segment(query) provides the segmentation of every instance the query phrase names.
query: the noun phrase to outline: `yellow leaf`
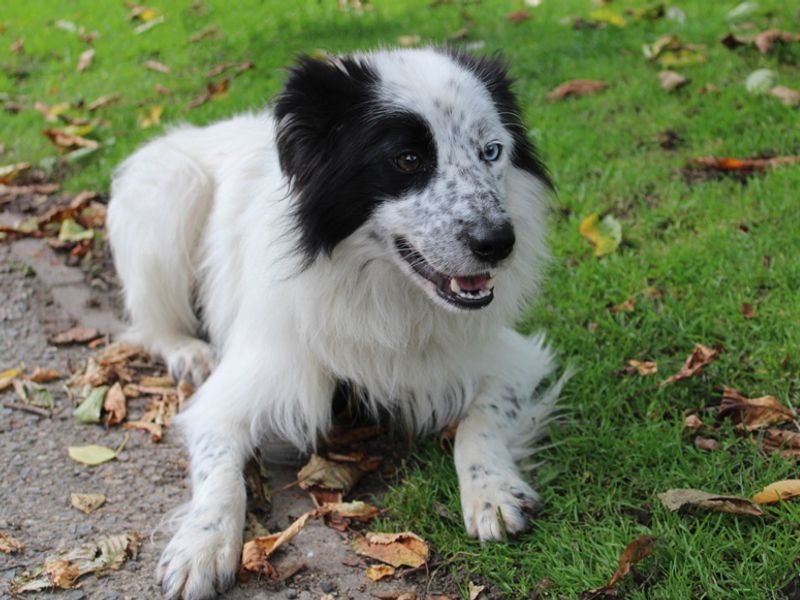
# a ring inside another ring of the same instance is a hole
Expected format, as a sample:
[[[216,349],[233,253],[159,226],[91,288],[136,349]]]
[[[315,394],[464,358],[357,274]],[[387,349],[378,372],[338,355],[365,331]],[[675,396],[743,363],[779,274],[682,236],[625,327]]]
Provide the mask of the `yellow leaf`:
[[[377,564],[368,566],[366,573],[367,577],[373,581],[378,581],[386,577],[392,576],[396,570],[394,567],[383,564]]]
[[[145,129],[159,124],[161,115],[163,112],[163,107],[160,105],[152,105],[140,114],[138,122],[140,128]]]
[[[592,21],[610,24],[623,29],[627,23],[625,18],[621,15],[609,9],[599,9],[591,12],[589,16]]]
[[[594,256],[599,257],[612,253],[617,249],[622,240],[621,224],[612,216],[608,215],[601,220],[597,213],[593,213],[581,222],[579,230],[582,236],[588,239],[594,247]]]
[[[764,504],[777,502],[800,496],[800,479],[793,479],[789,480],[784,480],[772,483],[753,496],[753,501],[759,504]]]
[[[107,462],[116,458],[117,453],[113,450],[104,446],[94,445],[88,445],[84,446],[76,446],[68,448],[69,457],[77,462],[91,466],[95,466]]]
[[[73,507],[88,515],[92,513],[104,504],[106,500],[106,496],[102,494],[88,493],[70,493],[70,502]]]

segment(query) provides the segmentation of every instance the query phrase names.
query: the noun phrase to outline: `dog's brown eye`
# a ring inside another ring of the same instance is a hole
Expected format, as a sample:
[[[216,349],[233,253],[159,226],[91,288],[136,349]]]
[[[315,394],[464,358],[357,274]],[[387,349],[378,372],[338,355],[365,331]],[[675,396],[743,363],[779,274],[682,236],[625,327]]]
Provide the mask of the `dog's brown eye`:
[[[394,161],[397,168],[406,173],[412,173],[422,169],[422,159],[415,152],[404,152],[395,157]]]

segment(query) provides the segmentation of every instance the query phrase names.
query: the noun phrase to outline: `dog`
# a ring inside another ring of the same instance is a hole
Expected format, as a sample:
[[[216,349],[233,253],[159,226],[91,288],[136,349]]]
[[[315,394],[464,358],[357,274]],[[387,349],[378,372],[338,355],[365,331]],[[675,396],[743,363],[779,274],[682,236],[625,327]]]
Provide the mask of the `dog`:
[[[241,473],[247,459],[266,440],[283,440],[302,450],[312,449],[331,426],[331,397],[339,383],[353,387],[371,411],[388,411],[399,424],[415,432],[433,431],[458,422],[453,450],[466,532],[481,540],[498,540],[526,529],[539,501],[523,467],[551,417],[564,376],[552,383],[556,359],[541,335],[526,339],[513,326],[538,287],[546,253],[544,234],[545,203],[553,184],[526,133],[504,64],[497,57],[476,57],[448,48],[384,50],[338,57],[300,57],[270,108],[203,127],[181,126],[140,148],[115,171],[108,215],[109,238],[131,324],[126,336],[164,358],[173,376],[202,384],[177,420],[190,451],[192,496],[159,562],[158,575],[165,597],[192,600],[210,597],[232,584],[241,555],[246,493]]]

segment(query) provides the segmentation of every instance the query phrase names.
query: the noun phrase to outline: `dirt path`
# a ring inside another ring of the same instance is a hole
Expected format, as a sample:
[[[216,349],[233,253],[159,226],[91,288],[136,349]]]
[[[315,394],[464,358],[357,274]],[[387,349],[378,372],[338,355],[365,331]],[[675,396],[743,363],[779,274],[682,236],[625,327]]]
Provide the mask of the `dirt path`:
[[[93,468],[69,460],[67,446],[95,443],[115,448],[123,440],[123,431],[96,425],[80,425],[72,416],[72,407],[60,381],[48,385],[56,401],[52,419],[6,407],[16,400],[13,390],[0,393],[0,461],[4,467],[0,492],[0,530],[25,543],[26,549],[13,555],[0,554],[0,598],[9,598],[9,580],[43,560],[52,551],[71,548],[107,535],[133,530],[145,537],[137,560],[128,560],[121,569],[100,580],[91,575],[81,579],[81,589],[58,592],[57,598],[99,598],[107,600],[160,597],[153,575],[157,559],[167,540],[163,534],[151,536],[162,515],[189,497],[186,456],[174,432],[167,430],[161,443],[153,445],[148,435],[134,430],[118,459]],[[64,266],[63,259],[40,240],[23,240],[0,246],[0,370],[24,365],[29,371],[38,366],[68,372],[91,352],[82,346],[56,347],[47,342],[52,335],[78,324],[114,334],[122,326],[114,309],[113,292],[99,282],[90,286],[81,270]],[[373,592],[415,591],[424,599],[425,577],[413,574],[403,579],[372,583],[364,574],[365,563],[352,567],[355,556],[349,549],[347,535],[313,521],[274,562],[278,570],[301,562],[306,565],[295,576],[281,583],[252,580],[233,589],[224,598],[322,598],[326,593],[338,598],[373,598]],[[285,528],[293,519],[312,507],[307,495],[294,488],[285,489],[296,477],[296,467],[274,467],[269,474],[274,501],[269,519],[263,524],[272,532]],[[106,494],[106,505],[88,516],[69,506],[69,492]],[[453,587],[449,582],[435,582],[428,590],[442,593]],[[138,410],[133,399],[131,409]]]

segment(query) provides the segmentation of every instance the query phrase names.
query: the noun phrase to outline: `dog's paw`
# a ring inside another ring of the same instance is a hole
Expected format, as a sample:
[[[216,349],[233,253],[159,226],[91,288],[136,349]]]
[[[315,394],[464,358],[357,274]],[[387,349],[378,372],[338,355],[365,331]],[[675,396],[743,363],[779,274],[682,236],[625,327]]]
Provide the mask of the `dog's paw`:
[[[167,599],[200,600],[214,597],[225,590],[233,584],[240,559],[242,544],[241,533],[234,523],[226,523],[223,518],[214,521],[204,522],[188,522],[183,525],[169,543],[161,556],[157,569],[157,576],[164,595]]]
[[[170,350],[166,358],[169,372],[175,381],[187,381],[197,387],[207,379],[215,365],[214,352],[208,344],[198,339],[188,338],[184,341]]]
[[[531,516],[535,513],[539,505],[539,496],[530,486],[515,475],[501,476],[494,475],[472,481],[461,488],[461,501],[465,525],[469,535],[484,541],[498,541],[504,539],[504,531],[511,535],[522,532],[529,528]]]

